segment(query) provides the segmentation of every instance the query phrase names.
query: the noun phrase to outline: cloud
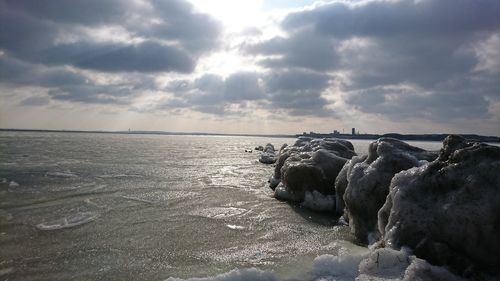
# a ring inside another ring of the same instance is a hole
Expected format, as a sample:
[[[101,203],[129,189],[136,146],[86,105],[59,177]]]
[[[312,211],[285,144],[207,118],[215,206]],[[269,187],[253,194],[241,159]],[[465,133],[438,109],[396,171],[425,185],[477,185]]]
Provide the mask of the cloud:
[[[219,115],[224,113],[224,106],[232,104],[242,104],[248,101],[252,101],[259,100],[264,98],[263,93],[258,80],[258,74],[250,72],[237,72],[224,79],[220,75],[206,74],[193,80],[174,80],[167,85],[166,90],[174,94],[176,97],[158,106],[163,109],[167,108],[186,107],[190,107],[197,111]]]
[[[27,63],[16,59],[10,58],[6,55],[2,55],[0,58],[0,82],[13,85],[22,86],[31,86],[54,87],[69,85],[82,84],[86,83],[87,78],[77,73],[58,68],[49,68],[39,65]]]
[[[492,77],[497,74],[500,57],[496,56],[500,31],[500,2],[492,0],[444,0],[440,1],[422,0],[402,0],[398,1],[369,1],[328,3],[288,14],[280,24],[285,34],[256,43],[247,43],[242,47],[247,55],[252,55],[271,72],[287,70],[307,70],[311,72],[328,73],[338,86],[331,89],[337,92],[337,98],[359,114],[368,113],[387,117],[393,120],[407,120],[412,117],[444,122],[452,118],[474,118],[485,120],[490,118],[491,101],[499,94]],[[302,92],[275,94],[273,102],[283,107],[309,101],[304,97],[309,96],[315,108],[322,102],[328,104],[313,88],[304,87]]]
[[[339,59],[338,55],[335,51],[335,40],[314,33],[309,30],[302,30],[298,32],[291,34],[290,37],[276,37],[266,41],[255,44],[251,44],[243,47],[246,53],[257,55],[258,54],[267,56],[259,62],[262,66],[270,68],[286,69],[296,67],[310,69],[318,71],[325,71],[335,69],[338,63]]]
[[[331,77],[327,75],[309,71],[297,70],[274,71],[265,77],[264,81],[266,91],[270,99],[270,105],[273,110],[284,110],[289,112],[289,114],[302,116],[306,115],[315,116],[330,117],[334,116],[333,112],[327,108],[329,102],[320,94],[328,88]]]
[[[48,67],[41,65],[28,63],[2,55],[0,58],[0,82],[11,87],[37,86],[46,88],[49,97],[56,100],[82,103],[101,104],[116,104],[121,105],[130,104],[133,98],[141,88],[142,83],[125,83],[99,84],[85,76],[79,73],[60,68]],[[49,104],[37,96],[32,96],[22,101],[20,105],[28,105],[32,106]],[[145,84],[149,83],[147,79],[141,79]]]
[[[199,54],[211,50],[220,44],[219,40],[222,32],[222,25],[214,19],[205,14],[195,12],[191,4],[183,0],[151,0],[152,8],[155,12],[154,16],[155,22],[144,25],[139,25],[136,32],[145,36],[169,40],[174,40],[186,50],[194,54]]]
[[[477,56],[479,61],[475,68],[476,71],[484,73],[488,75],[499,77],[500,73],[500,32],[490,36],[490,37],[476,45],[475,50]]]
[[[88,50],[84,50],[81,54],[92,54],[84,56],[74,57],[59,58],[59,61],[65,60],[75,66],[84,69],[90,69],[108,72],[129,72],[133,71],[140,72],[170,72],[189,73],[194,71],[195,63],[191,57],[183,51],[171,46],[160,44],[156,42],[144,42],[139,44],[122,46],[118,45],[92,46]],[[71,50],[77,49],[77,46],[64,46]]]
[[[281,25],[287,30],[301,29],[305,26],[311,26],[319,33],[339,38],[349,38],[355,36],[368,37],[416,36],[425,38],[437,36],[442,37],[462,36],[480,31],[492,31],[497,30],[500,22],[499,18],[500,8],[498,1],[492,0],[442,0],[438,1],[432,0],[405,0],[401,1],[368,1],[357,3],[339,2],[320,6],[314,9],[293,13],[287,16]]]
[[[24,106],[41,106],[46,105],[50,103],[50,98],[46,96],[33,96],[25,99],[20,102],[19,105]]]
[[[227,114],[227,107],[236,106],[243,111],[249,103],[260,109],[283,112],[287,114],[305,116],[334,116],[333,112],[327,108],[328,102],[321,94],[329,85],[330,76],[307,71],[292,70],[294,71],[279,71],[271,73],[261,74],[253,72],[236,72],[224,79],[220,76],[212,74],[206,74],[193,80],[177,80],[170,82],[165,89],[176,96],[163,103],[158,107],[162,109],[187,108],[200,112],[218,115]]]
[[[348,95],[346,102],[360,111],[377,115],[382,115],[394,121],[400,121],[410,122],[415,118],[425,119],[435,122],[449,122],[453,120],[466,120],[471,118],[486,119],[492,116],[487,112],[490,104],[482,95],[472,98],[470,93],[467,89],[461,91],[453,89],[459,85],[455,85],[451,89],[444,87],[439,91],[427,92],[420,88],[410,85],[401,85],[399,86],[388,86],[376,87],[353,92]]]
[[[235,102],[251,100],[258,100],[264,98],[263,93],[258,81],[258,74],[250,72],[239,72],[231,75],[225,80],[224,99],[231,102],[235,101]]]
[[[170,72],[189,73],[193,71],[199,57],[219,46],[219,40],[222,30],[219,23],[207,15],[195,12],[193,7],[184,0],[168,0],[101,1],[93,0],[57,1],[53,0],[29,1],[22,0],[18,1],[0,0],[0,49],[21,60],[32,61],[49,65],[64,64],[86,69],[91,69],[106,72]],[[114,28],[121,33],[107,40],[96,35],[106,28]]]
[[[107,85],[87,84],[81,84],[79,85],[71,85],[54,88],[48,91],[48,95],[55,100],[75,102],[91,104],[101,104],[124,105],[130,104],[130,99],[133,94],[130,88],[125,85],[115,85],[111,86]]]
[[[68,1],[46,0],[28,1],[30,0],[3,0],[2,3],[9,8],[18,11],[28,14],[37,19],[63,23],[89,25],[97,25],[113,23],[122,20],[128,16],[130,16],[130,12],[141,7],[140,1],[132,1],[110,0],[106,1],[94,0],[78,0]]]

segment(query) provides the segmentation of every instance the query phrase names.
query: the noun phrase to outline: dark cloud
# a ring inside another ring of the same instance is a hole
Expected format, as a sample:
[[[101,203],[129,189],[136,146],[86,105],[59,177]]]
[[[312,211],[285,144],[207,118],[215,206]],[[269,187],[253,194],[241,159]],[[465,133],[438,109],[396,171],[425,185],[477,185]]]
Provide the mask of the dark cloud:
[[[264,98],[263,93],[258,81],[258,74],[249,72],[239,72],[231,75],[225,80],[224,99],[227,101],[258,100]]]
[[[86,56],[70,57],[65,58],[74,65],[80,68],[87,69],[91,69],[108,72],[128,72],[132,71],[141,72],[170,72],[191,73],[194,69],[195,63],[191,57],[183,51],[171,46],[167,46],[154,42],[144,42],[136,45],[116,46],[90,46],[94,48],[86,51]],[[74,50],[74,46],[69,45],[67,48]]]
[[[21,56],[26,55],[30,55],[35,51],[45,48],[51,44],[55,39],[60,29],[53,23],[36,19],[19,11],[13,10],[5,3],[0,1],[0,50],[5,50],[17,54]]]
[[[330,79],[329,75],[309,71],[289,70],[283,71],[275,71],[271,72],[265,77],[266,83],[266,87],[267,91],[271,92],[280,91],[290,91],[305,90],[322,91],[328,87],[328,83]]]
[[[57,22],[77,24],[88,25],[96,25],[113,23],[124,19],[132,13],[134,9],[140,8],[136,1],[108,0],[104,1],[98,0],[75,0],[69,1],[47,0],[39,0],[35,1],[25,0],[3,0],[2,2],[10,8],[30,15],[36,19]]]
[[[132,98],[137,94],[137,90],[142,88],[142,83],[136,83],[107,84],[103,85],[98,84],[81,74],[60,68],[51,68],[41,65],[27,63],[22,61],[10,58],[3,54],[0,58],[0,82],[10,87],[20,87],[31,86],[47,88],[49,98],[57,100],[83,103],[102,104],[119,104],[124,105],[130,103]],[[37,96],[29,97],[21,102],[21,105],[29,105],[31,106],[48,104]],[[147,83],[149,79],[140,79]]]
[[[20,86],[30,86],[53,87],[80,84],[86,83],[87,79],[83,76],[74,72],[61,69],[53,69],[38,65],[28,63],[11,58],[3,54],[0,58],[0,82]]]
[[[270,40],[243,47],[246,52],[252,54],[261,54],[269,56],[259,62],[260,64],[269,68],[279,68],[286,69],[295,67],[324,71],[336,68],[339,60],[338,54],[335,51],[335,40],[324,36],[321,36],[309,30],[301,30],[287,38],[281,37],[276,37]]]
[[[448,89],[444,88],[433,92],[424,92],[420,89],[404,87],[378,87],[350,93],[346,103],[353,105],[357,109],[366,113],[381,114],[395,121],[406,121],[411,122],[413,118],[418,118],[425,119],[437,122],[449,122],[453,120],[463,120],[473,118],[483,119],[490,117],[488,110],[490,102],[481,95],[476,96],[467,89],[466,90]]]
[[[144,35],[169,40],[175,40],[184,48],[195,54],[201,53],[205,51],[213,49],[219,45],[219,37],[222,31],[222,25],[208,15],[194,12],[191,4],[183,0],[153,0],[151,3],[156,14],[154,15],[158,21],[154,23],[143,25],[137,28],[137,32]]]
[[[280,71],[272,72],[265,77],[265,87],[270,99],[270,106],[275,110],[284,110],[293,115],[298,115],[302,116],[306,115],[317,116],[334,116],[333,112],[327,108],[328,102],[321,94],[329,85],[330,76],[309,71],[290,70],[286,71]]]
[[[433,37],[464,35],[472,32],[497,30],[500,26],[500,6],[497,0],[424,0],[418,1],[405,0],[401,1],[373,1],[355,5],[350,5],[346,3],[335,3],[322,6],[315,9],[290,14],[281,25],[288,30],[302,29],[306,26],[312,26],[320,33],[340,38],[347,38],[355,36],[366,37],[388,37],[392,36]]]
[[[210,74],[206,74],[192,81],[186,80],[178,80],[170,82],[165,89],[175,94],[176,98],[164,104],[160,106],[163,108],[184,107],[191,107],[195,110],[206,113],[220,114],[225,113],[223,109],[225,105],[234,104],[242,104],[248,101],[261,100],[264,96],[258,80],[258,74],[250,72],[237,72],[224,79],[218,75]]]
[[[192,5],[183,0],[170,0],[104,1],[90,0],[60,1],[52,0],[30,1],[22,0],[18,1],[0,0],[0,49],[22,60],[48,64],[68,64],[76,67],[108,72],[171,72],[188,73],[192,72],[200,55],[208,52],[218,46],[221,27],[219,23],[207,15],[194,12]],[[140,43],[110,41],[108,42],[96,41],[91,32],[82,32],[82,26],[92,31],[113,27],[120,29],[132,36],[145,40]],[[60,43],[62,38],[71,38],[71,43]]]
[[[94,104],[102,104],[123,105],[130,104],[130,98],[133,94],[129,87],[125,86],[115,85],[112,86],[108,85],[86,84],[82,84],[78,85],[71,85],[59,87],[49,90],[48,93],[51,98],[55,100],[83,103]]]

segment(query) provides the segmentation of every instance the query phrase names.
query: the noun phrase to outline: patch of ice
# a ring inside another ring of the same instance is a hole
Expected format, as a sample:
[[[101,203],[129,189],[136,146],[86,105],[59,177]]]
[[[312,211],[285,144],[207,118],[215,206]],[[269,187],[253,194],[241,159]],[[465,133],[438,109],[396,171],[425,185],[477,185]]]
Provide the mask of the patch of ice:
[[[74,227],[88,223],[96,219],[99,216],[96,214],[87,212],[85,213],[79,213],[66,217],[45,223],[41,223],[35,226],[41,230],[55,230]]]
[[[228,228],[236,230],[241,230],[245,228],[244,226],[237,225],[233,225],[229,224],[225,226],[229,227]]]
[[[359,270],[360,274],[370,276],[379,277],[385,279],[398,279],[402,278],[406,269],[410,263],[410,251],[405,248],[399,251],[387,248],[383,248],[372,251],[368,257],[361,262],[359,266]]]
[[[0,276],[6,275],[15,271],[14,267],[10,267],[6,268],[0,269]]]
[[[274,192],[274,196],[276,199],[294,202],[299,201],[299,199],[297,196],[290,192],[286,190],[286,189],[283,184],[279,184],[276,188]]]
[[[140,178],[144,176],[132,174],[106,174],[104,175],[96,176],[99,178],[106,178],[104,179],[111,178],[133,178],[135,177]]]
[[[232,175],[236,176],[240,174],[236,172],[236,171],[238,167],[234,166],[225,166],[220,169],[220,175]]]
[[[67,178],[73,178],[78,177],[77,175],[69,171],[64,171],[66,172],[48,172],[47,171],[46,176],[52,177]]]
[[[249,211],[247,209],[232,207],[211,207],[213,208],[209,208],[195,211],[190,213],[192,215],[205,217],[210,218],[221,219],[239,215],[240,215],[245,213]]]
[[[10,187],[19,187],[19,184],[18,183],[14,181],[10,181],[9,186]]]
[[[304,201],[300,204],[304,207],[317,211],[334,211],[335,209],[335,196],[333,195],[326,195],[326,196],[315,190],[312,192],[305,192]]]
[[[226,273],[221,274],[213,277],[199,278],[194,278],[184,279],[170,277],[164,281],[184,281],[182,280],[189,281],[277,281],[278,279],[273,272],[265,271],[254,268],[248,269],[235,269]]]
[[[315,280],[353,280],[358,274],[358,266],[361,261],[364,257],[363,255],[349,255],[343,256],[323,255],[314,259],[313,271],[312,269],[311,274]]]
[[[142,202],[140,203],[154,204],[155,202],[148,200],[136,197],[128,196],[121,196],[122,198],[133,201]]]

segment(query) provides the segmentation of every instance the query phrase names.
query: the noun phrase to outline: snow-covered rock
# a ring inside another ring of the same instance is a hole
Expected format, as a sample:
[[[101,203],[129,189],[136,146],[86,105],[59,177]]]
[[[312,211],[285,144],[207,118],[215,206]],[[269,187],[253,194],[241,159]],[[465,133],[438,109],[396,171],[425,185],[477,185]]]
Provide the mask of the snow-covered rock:
[[[336,180],[336,192],[338,202],[342,197],[345,202],[339,202],[337,209],[340,212],[343,205],[346,206],[344,215],[349,221],[351,231],[360,242],[367,243],[370,235],[375,242],[379,238],[377,227],[377,212],[383,205],[389,192],[389,185],[391,180],[395,174],[401,171],[420,166],[436,158],[437,154],[410,145],[402,141],[390,138],[380,138],[369,145],[368,155],[351,159],[343,168],[339,176]]]
[[[335,188],[334,187],[335,179],[345,163],[349,159],[356,155],[350,142],[344,140],[328,139],[315,139],[299,137],[293,146],[283,146],[281,147],[274,173],[270,180],[270,186],[275,192],[275,197],[279,199],[290,201],[301,202],[305,200],[307,194],[307,201],[304,206],[319,210],[324,210],[333,211],[335,206],[334,201]]]
[[[407,246],[413,249],[417,257],[425,259],[434,265],[445,265],[452,268],[461,275],[474,274],[479,267],[489,271],[499,273],[498,265],[500,260],[500,147],[479,143],[472,143],[458,136],[448,136],[444,142],[444,146],[436,160],[428,164],[399,173],[393,178],[390,187],[390,192],[384,205],[378,214],[379,220],[379,228],[386,246],[396,248]]]
[[[260,156],[259,161],[260,162],[266,164],[273,164],[276,162],[276,158],[275,149],[273,145],[269,143],[263,148],[263,151]]]

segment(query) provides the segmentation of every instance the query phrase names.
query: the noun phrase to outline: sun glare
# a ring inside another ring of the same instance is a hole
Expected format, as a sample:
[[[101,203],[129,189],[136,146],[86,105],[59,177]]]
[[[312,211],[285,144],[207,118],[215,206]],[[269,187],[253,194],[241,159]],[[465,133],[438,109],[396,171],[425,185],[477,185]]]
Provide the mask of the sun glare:
[[[223,23],[228,32],[233,32],[238,31],[246,27],[253,26],[260,20],[262,16],[261,10],[264,0],[241,1],[227,0],[215,0],[211,1],[201,0],[190,0],[198,11],[210,14]]]

